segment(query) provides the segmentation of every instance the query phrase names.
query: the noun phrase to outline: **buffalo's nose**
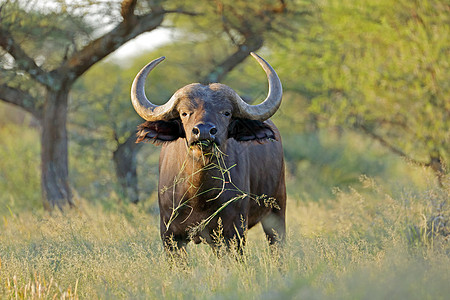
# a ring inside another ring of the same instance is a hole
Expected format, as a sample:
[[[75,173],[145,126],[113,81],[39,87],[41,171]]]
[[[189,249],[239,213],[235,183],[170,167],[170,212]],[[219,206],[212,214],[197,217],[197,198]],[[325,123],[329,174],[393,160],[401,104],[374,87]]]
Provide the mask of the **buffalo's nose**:
[[[197,140],[207,140],[214,139],[214,135],[217,133],[217,129],[213,124],[205,123],[207,124],[202,123],[195,125],[192,131],[192,132]]]

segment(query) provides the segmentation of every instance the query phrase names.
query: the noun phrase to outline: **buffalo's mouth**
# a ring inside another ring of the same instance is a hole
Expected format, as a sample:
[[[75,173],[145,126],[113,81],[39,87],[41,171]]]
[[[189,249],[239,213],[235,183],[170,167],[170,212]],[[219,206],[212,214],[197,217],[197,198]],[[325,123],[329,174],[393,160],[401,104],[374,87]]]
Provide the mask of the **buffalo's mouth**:
[[[208,140],[197,140],[190,143],[191,150],[193,148],[197,148],[203,151],[210,152],[211,152],[214,147],[214,146],[218,146],[218,144],[216,141],[207,139]]]

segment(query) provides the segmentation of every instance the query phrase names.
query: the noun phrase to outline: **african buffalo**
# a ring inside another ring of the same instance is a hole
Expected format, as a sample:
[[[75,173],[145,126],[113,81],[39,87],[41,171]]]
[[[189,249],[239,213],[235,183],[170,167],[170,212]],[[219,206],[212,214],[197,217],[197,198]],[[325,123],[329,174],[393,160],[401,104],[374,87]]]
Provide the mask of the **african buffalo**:
[[[241,243],[245,240],[246,230],[260,222],[271,245],[283,240],[285,235],[285,220],[286,196],[283,153],[280,133],[276,127],[269,119],[279,108],[282,97],[282,86],[277,74],[267,62],[256,54],[251,53],[265,71],[269,84],[268,97],[260,105],[249,105],[231,88],[223,84],[215,83],[204,85],[198,83],[190,84],[178,90],[166,104],[158,106],[151,103],[145,95],[144,87],[146,78],[152,69],[166,57],[161,57],[150,62],[137,75],[132,85],[131,98],[135,110],[146,122],[138,127],[137,142],[149,141],[162,146],[159,163],[159,189],[160,227],[161,237],[166,249],[183,248],[191,240],[197,243],[205,241],[213,247],[219,230],[227,245],[235,239]]]

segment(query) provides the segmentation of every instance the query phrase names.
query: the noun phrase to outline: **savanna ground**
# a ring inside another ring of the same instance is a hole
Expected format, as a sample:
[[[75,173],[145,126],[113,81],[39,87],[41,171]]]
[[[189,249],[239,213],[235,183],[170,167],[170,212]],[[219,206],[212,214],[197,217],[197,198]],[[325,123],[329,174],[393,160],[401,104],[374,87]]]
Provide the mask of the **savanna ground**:
[[[448,190],[436,186],[434,176],[426,170],[411,165],[375,148],[376,144],[358,143],[359,137],[351,136],[329,139],[319,147],[312,141],[321,137],[297,137],[297,143],[286,138],[287,157],[291,147],[302,144],[310,146],[296,149],[309,158],[295,166],[303,175],[288,177],[287,243],[281,251],[269,249],[260,227],[250,230],[244,255],[239,260],[231,253],[218,258],[207,245],[189,245],[184,263],[170,261],[164,254],[159,236],[159,222],[154,193],[138,205],[126,204],[112,189],[106,196],[97,189],[98,199],[91,199],[89,191],[77,197],[78,208],[63,213],[45,213],[40,202],[38,173],[39,161],[36,130],[14,125],[0,127],[1,148],[0,204],[0,298],[10,299],[23,298],[82,298],[211,299],[447,299],[450,294],[450,263]],[[358,173],[363,165],[374,168],[376,160],[380,166],[378,176],[370,177],[360,174],[359,181],[348,185],[339,183],[347,174]],[[84,161],[75,159],[86,176],[74,173],[73,177],[81,181],[101,175],[87,169],[97,167],[86,155]],[[154,166],[158,151],[150,146],[149,150],[141,155],[140,160]],[[314,155],[329,161],[328,167],[313,165]],[[315,181],[319,173],[328,180]],[[333,167],[334,156],[338,164]],[[93,186],[102,184],[94,181]]]

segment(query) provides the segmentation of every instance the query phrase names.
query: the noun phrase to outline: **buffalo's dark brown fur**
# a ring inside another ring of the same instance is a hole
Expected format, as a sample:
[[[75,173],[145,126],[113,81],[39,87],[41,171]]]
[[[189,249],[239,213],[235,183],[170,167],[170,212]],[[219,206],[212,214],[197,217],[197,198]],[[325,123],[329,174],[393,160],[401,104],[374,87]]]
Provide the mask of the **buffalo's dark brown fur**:
[[[182,88],[184,97],[177,107],[179,117],[168,121],[146,122],[139,127],[137,142],[148,141],[162,145],[159,170],[159,197],[161,237],[168,248],[175,246],[182,248],[191,240],[198,243],[203,240],[212,245],[214,244],[213,232],[218,229],[219,217],[222,222],[222,234],[227,243],[234,238],[241,242],[245,239],[245,231],[260,222],[270,243],[282,241],[285,235],[285,220],[286,198],[283,153],[280,133],[271,121],[258,121],[234,118],[232,105],[220,88],[195,84]],[[196,139],[194,128],[200,124],[205,124],[216,129],[209,139]]]

